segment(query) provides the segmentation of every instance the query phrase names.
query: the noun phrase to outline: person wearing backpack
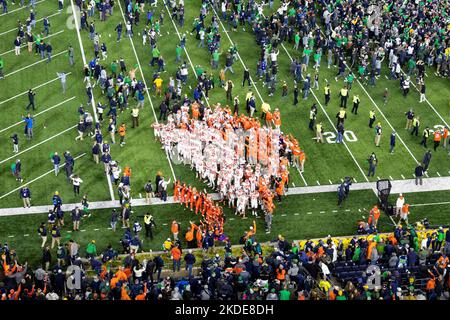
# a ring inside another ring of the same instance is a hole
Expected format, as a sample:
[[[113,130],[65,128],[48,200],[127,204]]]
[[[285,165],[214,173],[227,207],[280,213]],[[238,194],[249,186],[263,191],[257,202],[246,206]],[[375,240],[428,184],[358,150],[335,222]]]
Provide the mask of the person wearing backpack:
[[[153,189],[151,180],[148,180],[144,187],[146,194],[146,200],[148,204],[151,204],[151,199],[154,195],[153,194]]]

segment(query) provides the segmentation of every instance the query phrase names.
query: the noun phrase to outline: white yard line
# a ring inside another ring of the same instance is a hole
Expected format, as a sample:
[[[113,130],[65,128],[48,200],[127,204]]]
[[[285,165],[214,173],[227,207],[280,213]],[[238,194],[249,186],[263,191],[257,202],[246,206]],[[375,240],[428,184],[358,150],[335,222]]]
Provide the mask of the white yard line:
[[[18,30],[17,26],[16,28],[11,29],[4,32],[0,33],[0,37],[1,36],[14,31],[18,31]],[[61,14],[61,12],[57,12],[57,13],[47,16],[47,18],[50,18],[55,16]],[[46,17],[42,18],[41,18],[35,21],[37,22],[44,21],[42,20]]]
[[[85,65],[87,65],[87,61],[85,56],[83,44],[81,38],[78,21],[79,17],[77,14],[78,11],[75,9],[74,5],[73,0],[70,0],[72,9],[72,11],[74,18],[75,26],[76,30],[81,53],[84,66]],[[109,190],[110,194],[111,200],[115,200],[114,193],[111,180],[107,172],[105,172],[105,176],[107,180]],[[92,93],[91,105],[93,110],[95,122],[98,123],[98,118],[96,108],[95,100],[93,92]],[[86,80],[90,86],[90,79]]]
[[[43,110],[40,112],[33,115],[34,118],[53,109],[58,107],[66,103],[67,102],[72,100],[76,98],[76,96],[71,97],[53,106]],[[22,123],[23,123],[23,121],[19,121],[14,124],[0,130],[0,134],[1,133],[14,127]]]
[[[156,114],[151,97],[149,93],[149,87],[148,87],[142,70],[140,61],[135,48],[132,38],[130,37],[129,39],[136,59],[141,76],[142,80],[143,81],[146,88],[147,97],[148,97],[152,110],[156,124],[158,121]],[[174,179],[174,183],[177,179],[173,168],[172,163],[168,154],[166,150],[166,156]],[[127,22],[125,18],[123,10],[121,5],[121,1],[118,1],[119,7],[124,23],[126,24]]]
[[[43,39],[47,39],[62,33],[66,31],[64,30],[60,30],[62,31],[59,31],[55,33],[54,33],[42,38]],[[11,49],[11,50],[1,53],[0,52],[0,56],[5,55],[7,54],[15,51],[15,49]],[[23,48],[27,47],[27,44],[23,45],[20,47]]]
[[[21,93],[9,98],[5,100],[0,102],[0,106],[1,105],[14,99],[23,95],[26,95],[28,92],[28,90]],[[58,80],[59,80],[59,77],[56,78],[51,80],[37,86],[32,88],[34,90],[38,89],[49,84]],[[67,76],[71,74],[71,72],[69,72],[66,74]]]
[[[4,163],[18,156],[35,148],[57,137],[65,133],[70,130],[72,130],[77,127],[77,124],[66,129],[59,133],[48,138],[32,146],[17,153],[16,153],[12,156],[0,161],[0,164]]]
[[[4,75],[5,78],[9,76],[13,75],[19,72],[27,69],[41,63],[46,62],[47,62],[47,58],[43,58],[45,59],[40,59],[40,60],[27,66],[23,67],[19,69]],[[65,50],[56,54],[52,55],[52,60],[57,57],[67,52],[67,50]]]
[[[54,172],[54,169],[52,169],[41,175],[27,182],[19,187],[12,190],[7,193],[0,196],[0,199],[2,199],[11,194],[19,190],[26,185],[29,185],[34,182],[48,175],[49,174]],[[74,158],[74,160],[78,159],[87,154],[85,153],[82,154]],[[26,210],[26,209],[30,210],[34,207],[30,208],[18,208],[16,209],[21,209]],[[14,213],[12,209],[11,212],[13,214],[3,214],[6,215],[14,215]],[[18,211],[20,212],[15,214],[24,214],[25,211],[23,212]],[[62,167],[66,164],[64,163],[60,165]],[[48,208],[46,211],[42,211],[44,212],[48,212]],[[0,209],[0,210],[4,210],[5,209]]]
[[[8,13],[4,13],[0,14],[0,18],[1,16],[5,16],[7,15],[18,11],[23,9],[27,9],[28,8],[29,10],[28,5],[24,5],[24,6],[18,8],[7,12]],[[34,3],[36,4],[36,5],[45,1],[46,0],[41,0]]]
[[[362,168],[359,164],[345,141],[346,140],[343,140],[343,144],[348,152],[360,171],[365,180],[368,182],[369,180],[366,175]],[[319,100],[314,92],[314,90],[310,90],[312,94],[330,123],[333,128],[335,132],[337,132],[337,128],[335,127],[334,123],[329,116],[327,112]],[[291,61],[293,61],[292,57],[287,50],[283,43],[281,43],[281,45]],[[302,78],[304,79],[303,75],[302,73]]]
[[[428,203],[416,204],[412,204],[409,206],[414,207],[426,206],[443,205],[449,205],[450,203],[450,202],[435,202],[433,203]]]

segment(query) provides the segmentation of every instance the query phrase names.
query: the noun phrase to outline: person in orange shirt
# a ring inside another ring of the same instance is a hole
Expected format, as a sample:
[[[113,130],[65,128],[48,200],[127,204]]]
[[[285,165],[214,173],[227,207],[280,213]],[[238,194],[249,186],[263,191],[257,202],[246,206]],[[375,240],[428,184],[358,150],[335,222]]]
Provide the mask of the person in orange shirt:
[[[126,283],[124,283],[122,284],[121,295],[121,300],[132,300],[128,293],[126,289],[127,286]]]
[[[180,203],[184,203],[185,199],[185,195],[187,190],[186,184],[184,182],[182,186],[181,185],[180,199]]]
[[[190,199],[192,195],[192,188],[190,185],[187,189],[184,200],[184,204],[186,208],[187,208],[190,201]]]
[[[447,127],[448,126],[444,127],[444,130],[442,138],[443,140],[443,147],[446,148],[448,143],[449,132],[449,128]]]
[[[440,131],[438,130],[437,129],[434,133],[434,151],[436,151],[438,146],[440,145],[441,139],[442,136]]]
[[[115,276],[117,277],[118,281],[127,281],[128,278],[127,277],[124,271],[124,268],[123,267],[119,267],[119,269],[116,273]]]
[[[125,138],[126,130],[125,123],[122,123],[119,128],[118,130],[120,138],[120,145],[122,148],[124,144],[125,146]]]
[[[380,211],[377,205],[376,205],[371,209],[369,217],[369,224],[370,224],[376,228],[377,226],[378,220],[380,216]]]
[[[273,114],[269,111],[267,111],[265,115],[266,125],[266,126],[271,128],[273,126],[271,126],[273,119]]]
[[[174,202],[178,202],[178,201],[180,197],[180,182],[181,181],[177,180],[174,185]]]
[[[201,193],[201,194],[197,196],[197,199],[195,205],[195,214],[197,215],[200,209],[201,209],[203,198],[203,193]]]
[[[284,191],[284,182],[281,178],[277,178],[275,184],[276,182],[276,191],[278,202],[282,203],[281,202],[281,196],[283,195]]]
[[[400,219],[398,223],[400,223],[402,220],[405,221],[406,224],[408,224],[409,208],[410,205],[405,203],[402,208],[402,210],[400,214]]]
[[[273,114],[273,122],[275,126],[275,128],[279,130],[281,126],[281,116],[280,112],[278,108],[276,108]]]
[[[190,226],[187,231],[185,237],[187,244],[188,248],[195,248],[196,246],[196,244],[194,238],[194,233],[198,226],[196,225],[191,221],[190,222]]]
[[[136,295],[135,300],[144,300],[146,299],[147,289],[147,282],[145,282],[144,285],[144,289],[140,294]]]
[[[276,270],[276,278],[281,282],[283,282],[285,279],[286,271],[281,263],[278,268]]]
[[[173,238],[175,242],[176,241],[178,240],[179,226],[178,222],[175,220],[173,220],[172,222],[171,229],[171,233],[173,234]]]
[[[181,251],[178,246],[173,247],[171,251],[172,258],[173,262],[173,272],[180,271],[181,261]]]

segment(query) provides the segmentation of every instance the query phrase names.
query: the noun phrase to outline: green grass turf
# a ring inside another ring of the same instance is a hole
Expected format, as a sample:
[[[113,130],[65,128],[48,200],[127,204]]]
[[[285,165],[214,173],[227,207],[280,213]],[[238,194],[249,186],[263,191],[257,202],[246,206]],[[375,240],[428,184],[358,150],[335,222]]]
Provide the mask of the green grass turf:
[[[289,240],[320,237],[329,234],[336,235],[347,235],[355,232],[357,219],[362,218],[364,208],[369,209],[372,203],[376,203],[376,198],[372,191],[356,191],[351,193],[347,203],[341,208],[336,207],[336,195],[332,193],[325,193],[314,195],[308,195],[288,196],[278,207],[273,222],[271,234],[265,234],[263,218],[257,218],[257,237],[260,242],[271,241],[279,234],[285,235]],[[47,220],[46,214],[36,214],[0,218],[0,242],[9,244],[11,248],[15,248],[19,257],[23,257],[35,265],[40,262],[40,240],[36,231],[40,223]],[[122,249],[119,240],[123,235],[120,223],[115,233],[109,229],[110,209],[92,210],[92,216],[81,221],[79,228],[85,232],[67,233],[72,229],[70,213],[65,214],[65,226],[62,231],[62,241],[68,241],[68,236],[80,243],[82,254],[90,240],[95,239],[99,253],[103,251],[109,243],[117,250]],[[191,220],[198,223],[198,217],[193,213],[178,204],[166,205],[135,207],[132,214],[131,223],[136,219],[143,225],[143,215],[148,210],[154,215],[157,225],[154,234],[154,241],[145,240],[143,244],[143,250],[160,250],[163,242],[167,237],[171,237],[170,228],[171,221],[175,219],[181,223],[181,228],[184,233]],[[248,213],[248,219],[242,219],[234,215],[234,210],[225,208],[226,220],[225,233],[229,236],[233,244],[238,244],[239,239],[252,223],[253,217]],[[382,231],[388,231],[390,220],[385,216],[381,216],[380,225]]]
[[[359,116],[348,114],[346,129],[355,132],[357,142],[347,142],[350,152],[335,143],[319,145],[313,140],[314,134],[308,128],[309,107],[318,101],[311,94],[306,101],[300,100],[298,107],[292,106],[293,81],[289,73],[290,58],[280,46],[278,80],[288,82],[289,96],[282,99],[279,87],[273,97],[269,97],[261,81],[254,76],[260,50],[248,26],[245,31],[229,32],[230,39],[237,45],[241,58],[250,70],[256,86],[250,89],[255,93],[258,109],[261,102],[257,93],[274,108],[279,106],[282,116],[282,130],[295,136],[308,154],[304,176],[308,185],[336,183],[346,175],[354,176],[359,182],[366,181],[358,166],[367,171],[367,156],[375,149],[380,160],[376,176],[398,179],[411,177],[415,164],[413,157],[420,160],[425,150],[419,146],[420,137],[413,137],[404,130],[405,119],[404,112],[411,107],[421,116],[422,127],[443,124],[440,119],[427,103],[418,104],[418,94],[413,87],[407,99],[402,97],[397,81],[385,80],[386,67],[374,88],[354,83],[350,94],[349,107],[352,94],[359,94],[361,101]],[[10,174],[10,163],[19,157],[22,161],[24,181],[30,181],[52,169],[49,154],[57,150],[61,154],[68,149],[75,156],[87,154],[76,161],[75,170],[85,182],[81,188],[81,193],[87,193],[91,201],[111,199],[102,166],[93,163],[90,153],[91,141],[75,142],[76,129],[69,131],[9,160],[3,161],[13,155],[9,136],[16,131],[21,136],[20,151],[29,148],[76,124],[78,120],[77,108],[82,103],[86,104],[85,86],[82,82],[82,60],[76,31],[66,27],[72,13],[66,7],[60,14],[50,18],[53,33],[65,31],[48,39],[54,47],[53,55],[66,50],[70,43],[74,48],[76,64],[72,68],[64,54],[57,57],[49,64],[43,62],[21,71],[1,81],[0,102],[55,78],[58,71],[70,71],[67,94],[62,95],[59,81],[53,82],[36,90],[37,113],[75,95],[73,100],[36,117],[35,138],[29,143],[24,139],[22,123],[0,133],[0,173],[2,177],[0,184],[0,207],[16,207],[22,205],[17,192],[2,198],[4,194],[20,186]],[[375,200],[372,191],[352,192],[349,212],[327,213],[335,208],[335,194],[288,197],[276,210],[273,231],[269,237],[259,232],[258,239],[263,242],[280,232],[290,238],[318,237],[327,234],[341,235],[354,233],[356,220],[362,216],[358,209],[369,208]],[[167,177],[172,177],[171,169],[159,143],[155,142],[150,126],[155,120],[148,97],[145,95],[145,109],[141,112],[140,127],[132,130],[129,110],[119,115],[118,122],[128,123],[126,146],[112,145],[112,156],[123,166],[132,167],[132,195],[137,198],[148,178],[152,179],[159,169]],[[198,42],[190,33],[193,19],[198,16],[200,1],[186,1],[185,27],[174,26],[161,1],[154,16],[164,11],[165,19],[158,42],[158,48],[165,59],[167,72],[162,74],[165,86],[179,64],[175,63],[175,47],[178,42],[177,30],[188,38],[186,47],[193,65],[201,65],[207,72],[218,73],[210,69],[208,48],[197,48]],[[113,16],[103,23],[95,17],[97,31],[108,48],[108,59],[100,62],[108,69],[112,60],[124,57],[129,69],[139,60],[147,85],[152,87],[152,75],[157,69],[149,66],[150,52],[148,45],[144,47],[138,33],[142,33],[145,17],[141,16],[141,25],[135,28],[135,36],[132,40],[136,50],[137,59],[129,39],[123,38],[120,43],[116,43],[115,25],[124,19],[117,4]],[[35,230],[43,215],[1,218],[0,235],[19,250],[19,255],[28,257],[37,263],[39,259],[39,245]],[[57,178],[51,173],[31,184],[34,205],[49,204],[52,192],[59,189],[65,203],[78,202],[80,197],[73,196],[72,189],[62,172]],[[324,56],[320,72],[320,90],[314,93],[323,105],[323,88],[326,78],[331,82],[332,99],[325,111],[319,107],[318,121],[323,121],[326,131],[334,131],[324,113],[328,113],[334,125],[339,102],[337,94],[343,84],[342,80],[335,82],[336,68],[327,69]],[[374,147],[374,131],[368,128],[368,113],[373,104],[361,86],[364,87],[412,152],[413,158],[398,138],[394,155],[388,154],[390,129],[386,121],[376,109],[377,117],[385,128],[380,149]],[[450,94],[449,80],[437,78],[432,69],[427,68],[428,100],[449,123],[448,98]],[[86,222],[86,232],[78,234],[83,246],[93,237],[97,239],[98,233],[92,229],[101,228],[101,237],[98,241],[99,250],[111,241],[116,247],[120,235],[104,230],[108,226],[109,210],[101,210]],[[20,116],[26,113],[27,96],[23,95],[1,105],[0,130],[20,121]],[[6,75],[41,60],[34,53],[28,54],[24,48],[19,58],[12,53],[3,54]],[[441,149],[434,153],[429,172],[430,176],[448,175],[448,155]],[[189,219],[178,206],[160,206],[152,208],[158,220]],[[233,66],[235,74],[226,73],[227,79],[232,79],[236,86],[233,95],[238,95],[242,104],[249,88],[241,86],[243,67],[239,60]],[[442,206],[412,208],[419,215],[427,216],[430,221],[448,222]],[[187,166],[174,165],[174,171],[177,178],[191,183],[200,188],[206,187]],[[26,9],[2,17],[0,33],[14,28],[18,19],[26,20]],[[57,12],[57,3],[44,2],[37,5],[37,19]],[[227,222],[227,230],[231,230],[234,242],[248,226],[237,219]],[[0,36],[0,52],[11,50],[15,31]],[[226,104],[225,90],[218,87],[210,92],[210,102]],[[85,30],[81,34],[87,61],[93,58],[93,45]],[[157,249],[168,234],[168,227],[163,230],[159,229],[152,244],[144,247]],[[297,171],[291,169],[291,182],[297,186],[305,185]],[[388,105],[383,108],[381,94],[387,85],[391,94]],[[231,44],[221,26],[222,49],[225,53]],[[433,202],[430,194],[408,195],[419,201]],[[161,99],[150,93],[157,117]],[[95,101],[107,102],[99,89],[94,88]],[[293,50],[291,44],[286,44],[286,49],[292,57],[299,57],[300,53]],[[381,229],[389,230],[390,220],[385,216],[381,222]],[[193,72],[190,65],[188,86],[196,86]],[[31,234],[29,238],[7,238],[7,235]],[[224,67],[225,57],[223,53],[219,66]],[[446,194],[436,193],[436,198],[445,198]],[[262,221],[258,220],[258,228],[262,230]],[[189,88],[184,88],[184,93],[191,94]],[[37,23],[39,31],[42,27],[42,21]],[[190,63],[183,51],[182,58]],[[110,140],[104,128],[105,139]],[[137,72],[138,80],[143,77]]]

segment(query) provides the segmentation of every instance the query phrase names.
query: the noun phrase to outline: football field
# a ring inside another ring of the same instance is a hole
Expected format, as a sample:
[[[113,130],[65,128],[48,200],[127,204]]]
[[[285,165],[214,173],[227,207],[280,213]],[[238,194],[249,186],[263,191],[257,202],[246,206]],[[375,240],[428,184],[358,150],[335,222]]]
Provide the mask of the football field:
[[[299,188],[299,194],[287,196],[280,205],[276,203],[272,234],[264,234],[264,219],[258,218],[259,241],[271,241],[280,233],[290,239],[316,238],[331,235],[349,235],[355,232],[358,219],[367,218],[369,209],[378,201],[373,189],[354,191],[341,209],[336,206],[337,196],[335,191],[315,194],[302,194],[301,188],[338,185],[348,175],[357,183],[375,182],[381,178],[401,182],[414,178],[414,170],[428,149],[432,150],[432,159],[425,178],[439,178],[434,183],[446,185],[450,176],[450,148],[440,145],[434,152],[432,135],[428,140],[428,148],[420,145],[423,129],[441,130],[450,123],[450,80],[436,76],[434,67],[426,67],[427,96],[425,102],[419,103],[419,88],[412,75],[410,92],[405,98],[397,80],[389,80],[390,73],[385,62],[375,85],[371,87],[367,78],[356,78],[350,90],[343,143],[336,143],[336,115],[339,111],[340,98],[338,94],[345,84],[343,79],[335,79],[339,69],[333,65],[329,69],[324,53],[319,71],[319,89],[313,89],[305,101],[300,90],[298,105],[293,105],[294,78],[290,71],[292,59],[301,59],[302,49],[296,50],[292,42],[279,44],[277,89],[271,97],[262,77],[256,76],[256,68],[261,50],[249,25],[239,26],[235,32],[227,21],[220,20],[220,13],[210,7],[206,19],[208,26],[213,16],[219,19],[221,42],[219,70],[211,68],[211,56],[207,47],[199,47],[200,42],[192,32],[194,19],[198,17],[201,4],[200,0],[185,1],[185,24],[172,20],[170,9],[160,0],[156,8],[152,7],[155,19],[163,14],[157,46],[166,63],[162,77],[165,88],[181,63],[175,61],[175,49],[184,35],[187,40],[181,59],[189,66],[188,81],[182,92],[190,97],[197,83],[195,75],[200,68],[218,80],[218,71],[224,68],[226,52],[232,45],[238,48],[238,58],[233,65],[234,74],[227,72],[226,77],[234,82],[233,95],[240,98],[240,112],[245,113],[245,97],[249,89],[255,94],[258,118],[262,102],[268,102],[272,109],[279,108],[281,112],[282,131],[295,137],[306,154],[305,170],[302,174],[295,166],[290,168],[289,188]],[[79,11],[74,1],[66,1],[63,10],[59,12],[57,1],[37,0],[35,36],[43,30],[42,18],[49,17],[50,33],[41,37],[53,47],[51,62],[23,44],[20,55],[15,55],[13,42],[17,33],[17,22],[26,20],[30,13],[29,8],[10,5],[8,14],[0,15],[0,55],[4,61],[4,79],[0,81],[0,176],[0,208],[22,208],[19,192],[22,185],[28,184],[32,193],[32,206],[50,205],[53,193],[58,190],[65,204],[80,202],[81,198],[74,194],[63,170],[55,177],[50,154],[69,151],[75,159],[74,172],[82,178],[81,193],[87,194],[90,202],[117,200],[117,186],[112,183],[101,164],[96,165],[92,158],[91,149],[94,141],[90,136],[76,142],[79,105],[96,117],[96,103],[107,104],[107,98],[98,86],[94,86],[92,102],[88,100],[82,67],[94,58],[94,46],[86,30],[79,30]],[[130,108],[118,114],[118,124],[124,122],[127,126],[126,143],[122,148],[118,143],[111,145],[111,157],[120,163],[120,168],[131,167],[131,191],[133,199],[145,197],[144,184],[159,171],[168,179],[182,181],[212,192],[187,166],[173,163],[155,139],[151,125],[158,121],[161,99],[153,90],[153,75],[158,68],[150,66],[151,52],[149,44],[143,44],[142,37],[147,15],[142,12],[140,24],[133,27],[134,37],[127,38],[124,31],[119,43],[114,29],[119,22],[126,23],[124,3],[117,0],[112,15],[102,22],[97,11],[88,21],[95,20],[95,30],[108,50],[107,59],[98,61],[110,73],[110,62],[123,58],[128,70],[136,68],[136,78],[144,83],[147,89],[139,127],[132,129]],[[0,241],[7,242],[21,254],[37,262],[41,254],[36,230],[40,222],[46,220],[46,213],[0,217]],[[411,218],[413,222],[427,217],[431,224],[449,224],[450,190],[409,193],[403,190],[407,202],[412,203]],[[82,221],[84,232],[71,235],[69,213],[63,236],[73,236],[82,246],[95,237],[100,252],[110,243],[119,250],[120,230],[115,233],[108,229],[110,209],[93,210],[93,217]],[[138,206],[133,213],[138,220],[148,209],[154,214],[158,225],[154,241],[144,242],[144,249],[157,250],[170,234],[170,222],[174,219],[181,221],[183,228],[196,216],[176,204],[153,206]],[[251,223],[251,218],[242,221],[231,209],[226,209],[227,220],[225,231],[235,244]],[[310,108],[315,103],[318,109],[317,122],[323,122],[325,143],[317,143],[315,132],[308,129]],[[405,128],[407,111],[412,108],[421,119],[418,137]],[[227,104],[225,91],[217,82],[204,104]],[[23,118],[28,112],[35,118],[34,135],[30,142],[25,138]],[[383,130],[380,146],[375,146],[375,130],[368,126],[371,109]],[[368,177],[368,159],[372,151],[376,153],[379,163],[374,177]],[[18,158],[22,162],[23,183],[18,182],[11,172],[11,166]],[[380,223],[380,231],[392,231],[393,221],[384,214]],[[361,101],[357,116],[350,113],[353,95],[359,95]],[[27,110],[29,88],[35,91],[36,110]],[[250,69],[252,86],[242,85],[244,68]],[[14,154],[10,136],[16,133],[19,137],[19,152]],[[67,88],[64,94],[57,73],[67,73]],[[326,107],[324,101],[324,86],[330,83],[331,99]],[[390,153],[390,135],[395,130],[397,138],[394,153]],[[67,50],[73,46],[75,64],[71,67]],[[287,82],[288,96],[282,97],[281,84]],[[104,140],[109,140],[105,119],[102,124]],[[306,73],[314,77],[315,71],[311,62]],[[382,98],[386,87],[390,94],[386,104]],[[265,7],[264,15],[269,16],[273,13]],[[392,194],[390,201],[395,202],[396,194]],[[130,99],[129,106],[137,102]]]

